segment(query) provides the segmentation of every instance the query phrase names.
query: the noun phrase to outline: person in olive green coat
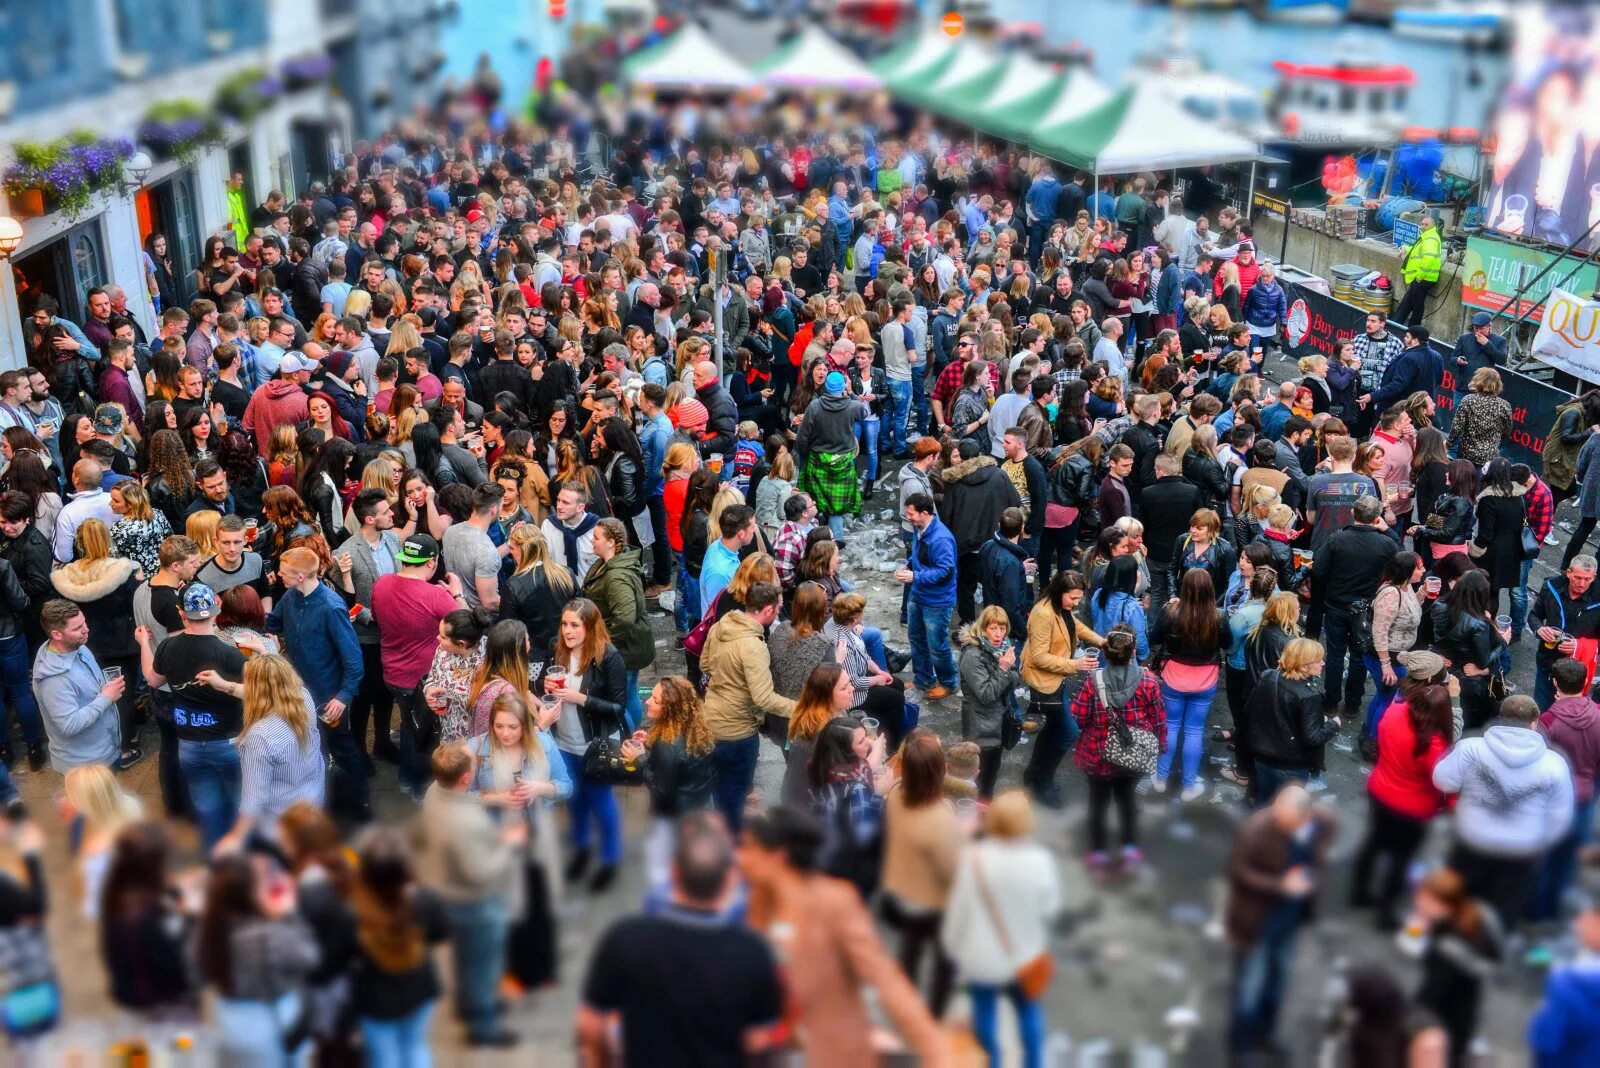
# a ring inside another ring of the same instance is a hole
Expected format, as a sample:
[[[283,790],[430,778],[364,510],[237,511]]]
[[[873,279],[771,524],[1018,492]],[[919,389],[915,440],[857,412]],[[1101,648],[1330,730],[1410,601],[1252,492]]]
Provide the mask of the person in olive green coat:
[[[640,671],[654,662],[655,642],[646,617],[647,604],[644,589],[641,550],[627,546],[625,527],[619,519],[602,519],[594,529],[593,546],[597,559],[583,580],[583,594],[598,606],[612,643],[622,657],[627,671],[627,717],[632,728],[640,727],[643,712],[638,693],[638,676]]]

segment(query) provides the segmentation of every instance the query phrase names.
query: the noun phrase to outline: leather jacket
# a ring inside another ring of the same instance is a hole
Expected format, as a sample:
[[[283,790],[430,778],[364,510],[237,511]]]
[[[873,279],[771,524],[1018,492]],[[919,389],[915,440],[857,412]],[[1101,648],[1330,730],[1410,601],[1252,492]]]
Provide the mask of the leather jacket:
[[[1245,709],[1248,725],[1248,745],[1255,757],[1278,768],[1312,770],[1321,766],[1323,746],[1338,732],[1323,712],[1323,692],[1319,679],[1301,680],[1284,678],[1275,668],[1263,675],[1251,693]]]

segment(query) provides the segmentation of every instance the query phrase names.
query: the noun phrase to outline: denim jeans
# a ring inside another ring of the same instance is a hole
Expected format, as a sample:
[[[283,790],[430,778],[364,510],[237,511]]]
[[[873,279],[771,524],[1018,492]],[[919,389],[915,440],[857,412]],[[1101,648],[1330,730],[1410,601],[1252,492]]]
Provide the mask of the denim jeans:
[[[880,418],[875,416],[868,416],[862,422],[859,435],[862,450],[865,456],[866,467],[865,476],[868,481],[876,481],[879,467],[879,454]]]
[[[622,850],[621,818],[611,786],[586,779],[582,773],[583,757],[561,750],[561,755],[573,784],[573,792],[569,802],[571,844],[575,850],[584,851],[590,849],[591,819],[598,824],[600,832],[600,859],[603,866],[614,866],[620,862]]]
[[[455,1004],[457,1015],[467,1029],[469,1038],[485,1038],[498,1031],[498,994],[505,963],[505,956],[510,920],[505,902],[496,895],[480,901],[444,903],[451,932],[453,965],[455,972]]]
[[[681,634],[686,633],[701,619],[702,611],[699,602],[699,581],[688,574],[685,551],[676,551],[677,563],[676,587],[677,595],[674,613],[674,620],[677,631]]]
[[[8,803],[20,796],[19,792],[3,762],[0,762],[0,807]]]
[[[1237,1053],[1262,1047],[1272,1040],[1289,980],[1299,922],[1273,922],[1270,918],[1256,944],[1247,951],[1236,952],[1229,1033],[1230,1048]]]
[[[1556,698],[1555,686],[1552,676],[1536,664],[1534,688],[1534,700],[1540,709],[1548,709]]]
[[[227,739],[199,740],[180,738],[178,745],[179,768],[187,785],[189,798],[207,851],[231,829],[237,818],[241,789],[241,764],[236,747]]]
[[[1342,687],[1344,708],[1351,709],[1358,707],[1365,689],[1366,669],[1362,661],[1357,632],[1360,623],[1342,608],[1327,607],[1324,614],[1323,624],[1326,661],[1324,672],[1324,702],[1331,704],[1339,701]],[[1349,670],[1345,671],[1348,652]]]
[[[862,639],[869,657],[881,670],[888,671],[888,666],[884,638],[881,629],[869,626],[863,628]]]
[[[912,400],[913,388],[912,381],[891,379],[887,383],[889,394],[889,405],[886,415],[890,422],[890,441],[896,457],[903,457],[907,452],[906,426]]]
[[[1576,876],[1578,852],[1591,840],[1596,801],[1592,795],[1590,799],[1575,806],[1574,821],[1567,834],[1550,847],[1540,862],[1534,889],[1528,904],[1528,919],[1535,922],[1560,919],[1562,899]]]
[[[219,996],[214,1000],[217,1033],[219,1037],[218,1062],[252,1066],[275,1066],[281,1068],[304,1065],[309,1062],[310,1042],[305,1040],[293,1054],[284,1053],[283,1032],[293,1026],[301,1011],[301,994],[289,993],[272,1002],[230,998]]]
[[[627,695],[625,703],[625,715],[630,729],[638,729],[643,721],[643,708],[638,693],[639,672],[635,670],[626,671]]]
[[[0,709],[0,740],[9,741],[11,734],[10,714],[14,713],[27,744],[34,745],[45,741],[38,708],[31,686],[31,661],[25,635],[19,633],[0,640],[0,675],[5,691],[5,707]],[[124,738],[124,745],[132,740]]]
[[[1255,807],[1259,809],[1268,806],[1279,791],[1290,783],[1304,784],[1309,781],[1310,771],[1303,769],[1283,769],[1264,762],[1257,758],[1254,765],[1256,770],[1256,785]]]
[[[957,669],[950,650],[949,628],[954,605],[927,606],[914,597],[909,605],[908,628],[911,645],[914,679],[918,687],[925,690],[933,686],[936,681],[954,690],[959,684]]]
[[[927,366],[925,362],[911,364],[912,377],[911,381],[912,395],[911,407],[913,412],[912,428],[920,435],[926,435],[930,410],[926,384],[926,377]],[[897,453],[897,458],[904,458],[903,454]]]
[[[431,749],[419,746],[417,736],[411,725],[412,704],[416,696],[415,689],[404,689],[390,685],[390,692],[396,703],[400,737],[399,741],[400,759],[398,775],[401,786],[419,797],[431,781]]]
[[[395,1019],[360,1018],[359,1025],[368,1068],[431,1068],[432,1060],[429,1038],[429,1031],[435,1003],[430,1001],[408,1016]]]
[[[759,754],[760,734],[753,734],[745,738],[734,740],[716,740],[711,754],[716,777],[714,797],[716,807],[723,815],[731,831],[736,835],[741,828],[745,804],[752,788]]]
[[[998,1032],[998,1001],[1002,994],[1010,999],[1016,1016],[1023,1053],[1021,1064],[1026,1068],[1042,1068],[1044,1063],[1045,1019],[1041,1004],[1025,997],[1017,984],[1002,987],[970,982],[968,987],[974,1036],[988,1055],[990,1068],[997,1068],[1003,1063]]]
[[[1510,591],[1510,604],[1512,621],[1513,643],[1519,638],[1525,627],[1528,610],[1528,585],[1534,560],[1529,559],[1521,562],[1518,585]]]
[[[1181,739],[1183,752],[1182,769],[1182,784],[1185,789],[1196,784],[1205,743],[1205,729],[1209,711],[1217,689],[1215,685],[1199,692],[1186,692],[1173,689],[1163,680],[1160,687],[1165,706],[1167,729],[1167,750],[1158,757],[1156,776],[1157,783],[1166,783]]]
[[[828,525],[834,536],[834,541],[842,541],[844,534],[844,517],[841,515],[830,515],[828,518]]]
[[[1405,667],[1391,655],[1391,667],[1396,676],[1396,685],[1392,687],[1386,685],[1382,678],[1382,665],[1375,654],[1363,654],[1364,666],[1372,678],[1375,687],[1374,694],[1367,707],[1363,731],[1364,736],[1375,739],[1378,726],[1383,714],[1396,697],[1398,690],[1398,682],[1406,676]]]

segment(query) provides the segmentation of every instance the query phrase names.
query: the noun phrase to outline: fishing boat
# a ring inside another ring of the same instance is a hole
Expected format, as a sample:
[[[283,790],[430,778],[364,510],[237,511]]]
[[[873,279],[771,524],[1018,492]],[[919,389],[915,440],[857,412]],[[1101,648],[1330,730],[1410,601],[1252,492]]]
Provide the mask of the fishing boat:
[[[1349,12],[1350,0],[1255,0],[1253,7],[1258,17],[1270,21],[1306,26],[1329,26],[1343,23]]]
[[[1411,68],[1396,64],[1378,64],[1346,59],[1324,64],[1305,64],[1282,61],[1273,63],[1281,81],[1268,98],[1267,113],[1278,129],[1271,143],[1331,152],[1336,149],[1387,147],[1395,144],[1407,123],[1406,108],[1417,77]]]
[[[1397,7],[1392,18],[1392,26],[1397,35],[1414,39],[1451,43],[1489,44],[1501,40],[1508,30],[1509,6],[1500,0],[1431,0],[1431,2],[1413,2]]]

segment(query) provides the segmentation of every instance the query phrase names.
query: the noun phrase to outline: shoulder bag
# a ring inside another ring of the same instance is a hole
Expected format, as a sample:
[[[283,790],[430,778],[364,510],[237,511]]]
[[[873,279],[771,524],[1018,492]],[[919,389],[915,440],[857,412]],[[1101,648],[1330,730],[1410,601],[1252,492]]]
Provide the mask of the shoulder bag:
[[[1036,1001],[1044,994],[1052,979],[1055,966],[1054,960],[1047,950],[1026,961],[1018,970],[1015,983],[1029,1001]],[[973,857],[974,875],[981,899],[1003,950],[1009,955],[1012,951],[1011,941],[1001,913],[995,902],[987,882],[980,859],[974,851]]]
[[[1107,721],[1106,759],[1113,765],[1141,776],[1152,774],[1156,768],[1160,744],[1152,732],[1132,727],[1121,713],[1110,706],[1105,688],[1104,669],[1095,671],[1094,679],[1096,694]]]

